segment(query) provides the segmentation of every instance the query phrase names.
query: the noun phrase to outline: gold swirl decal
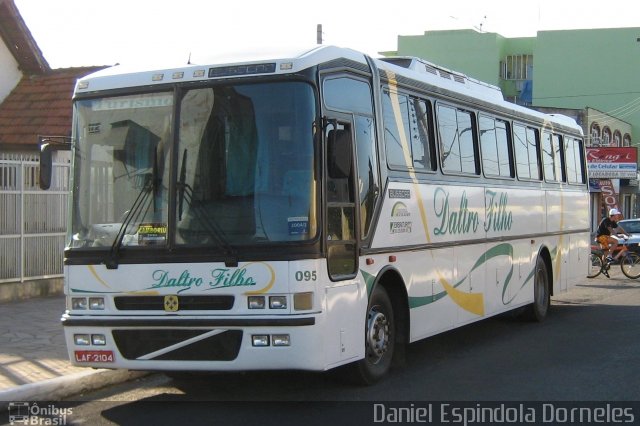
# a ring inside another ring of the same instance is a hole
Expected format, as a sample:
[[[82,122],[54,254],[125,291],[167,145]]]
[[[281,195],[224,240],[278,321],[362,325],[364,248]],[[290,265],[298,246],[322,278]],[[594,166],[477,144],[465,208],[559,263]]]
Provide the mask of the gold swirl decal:
[[[94,277],[99,283],[110,289],[113,289],[100,277],[95,269],[94,265],[87,265],[88,268],[91,273]]]
[[[271,290],[271,289],[275,283],[275,279],[276,277],[274,269],[268,263],[260,262],[252,262],[247,264],[242,268],[246,268],[253,264],[260,264],[266,266],[270,273],[271,277],[269,281],[265,287],[261,289],[252,291],[245,292],[244,295],[257,295],[264,294]]]
[[[452,300],[462,308],[474,314],[482,316],[484,315],[484,310],[483,293],[466,293],[456,289],[456,288],[449,284],[443,275],[438,271],[437,271],[440,283],[441,283]]]

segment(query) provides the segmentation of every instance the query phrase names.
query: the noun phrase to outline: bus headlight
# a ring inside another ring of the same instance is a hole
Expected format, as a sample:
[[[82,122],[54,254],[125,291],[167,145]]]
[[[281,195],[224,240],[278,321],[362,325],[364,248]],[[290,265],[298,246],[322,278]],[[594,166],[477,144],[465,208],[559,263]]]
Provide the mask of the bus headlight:
[[[91,337],[91,341],[92,345],[101,346],[107,345],[106,344],[106,340],[105,335],[101,334],[92,334]]]
[[[272,309],[286,309],[287,307],[287,300],[286,296],[270,296],[269,299],[269,308]]]
[[[252,346],[257,347],[264,347],[269,346],[270,340],[269,335],[253,335],[251,336],[252,340]]]
[[[93,297],[88,299],[88,305],[90,310],[103,310],[105,309],[105,305],[104,298],[102,297]]]
[[[74,341],[75,345],[82,346],[89,346],[91,342],[90,335],[88,334],[74,334]]]
[[[286,334],[281,334],[275,335],[275,334],[271,336],[272,340],[272,345],[275,346],[290,346],[290,335]]]
[[[75,297],[71,298],[71,309],[74,310],[86,310],[87,308],[87,298],[81,297]]]
[[[264,309],[265,307],[265,297],[263,296],[249,296],[248,299],[248,308],[251,309]]]

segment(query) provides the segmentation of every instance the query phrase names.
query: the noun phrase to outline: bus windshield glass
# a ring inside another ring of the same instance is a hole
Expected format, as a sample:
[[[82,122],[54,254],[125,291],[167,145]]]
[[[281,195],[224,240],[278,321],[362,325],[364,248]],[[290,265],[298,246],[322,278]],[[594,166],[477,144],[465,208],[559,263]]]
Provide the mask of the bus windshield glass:
[[[70,248],[126,246],[213,246],[222,248],[306,240],[314,237],[317,230],[315,211],[314,139],[316,112],[314,92],[310,85],[300,82],[269,83],[202,87],[181,91],[175,102],[174,92],[134,95],[76,101],[76,138],[74,160],[74,193]],[[174,209],[170,208],[168,200],[175,200]]]

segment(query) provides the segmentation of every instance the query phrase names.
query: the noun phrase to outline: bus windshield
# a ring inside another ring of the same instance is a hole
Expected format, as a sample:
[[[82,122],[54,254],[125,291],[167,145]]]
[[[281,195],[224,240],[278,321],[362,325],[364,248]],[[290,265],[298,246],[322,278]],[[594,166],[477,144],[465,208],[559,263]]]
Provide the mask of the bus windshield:
[[[306,240],[314,237],[317,230],[315,208],[314,141],[316,104],[312,86],[301,82],[270,83],[201,87],[180,91],[176,98],[173,92],[132,95],[76,101],[76,117],[75,168],[70,248],[126,246],[208,246],[223,247],[262,244]],[[176,154],[174,172],[170,173],[174,150]],[[168,200],[175,200],[174,209],[170,208]]]

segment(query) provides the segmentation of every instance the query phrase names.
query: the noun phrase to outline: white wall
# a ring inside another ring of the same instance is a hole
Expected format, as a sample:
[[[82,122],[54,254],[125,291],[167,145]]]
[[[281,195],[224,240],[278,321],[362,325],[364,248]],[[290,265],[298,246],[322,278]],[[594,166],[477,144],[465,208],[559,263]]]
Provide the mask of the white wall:
[[[22,73],[18,68],[18,63],[4,43],[5,42],[0,41],[0,103],[4,100],[9,93],[14,89],[22,77]]]

